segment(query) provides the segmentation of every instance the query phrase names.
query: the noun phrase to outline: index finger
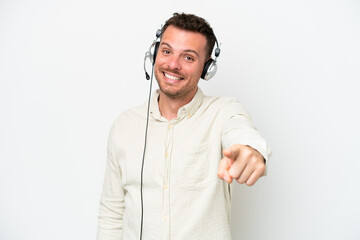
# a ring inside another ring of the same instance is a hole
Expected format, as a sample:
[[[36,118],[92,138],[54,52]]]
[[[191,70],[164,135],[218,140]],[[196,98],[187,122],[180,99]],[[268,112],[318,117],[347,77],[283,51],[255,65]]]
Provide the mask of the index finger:
[[[240,151],[240,149],[237,145],[233,145],[228,148],[223,150],[223,155],[228,158],[230,158],[233,162],[236,159]]]
[[[230,183],[232,182],[232,179],[228,172],[228,170],[231,166],[232,162],[230,158],[224,157],[224,158],[220,160],[217,174],[220,179],[222,179],[227,182]]]

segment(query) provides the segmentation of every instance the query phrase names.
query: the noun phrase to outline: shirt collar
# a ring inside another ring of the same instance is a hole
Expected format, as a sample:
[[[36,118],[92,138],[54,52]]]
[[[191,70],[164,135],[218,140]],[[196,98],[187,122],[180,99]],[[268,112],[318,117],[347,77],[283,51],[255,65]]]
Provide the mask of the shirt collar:
[[[178,116],[176,119],[180,120],[184,118],[185,117],[191,118],[199,108],[203,100],[204,96],[203,92],[199,87],[198,89],[192,100],[187,104],[180,108],[179,108],[178,112]],[[158,120],[167,121],[161,114],[159,109],[158,100],[160,92],[159,88],[158,90],[157,90],[153,93],[150,106],[150,112],[153,117]]]

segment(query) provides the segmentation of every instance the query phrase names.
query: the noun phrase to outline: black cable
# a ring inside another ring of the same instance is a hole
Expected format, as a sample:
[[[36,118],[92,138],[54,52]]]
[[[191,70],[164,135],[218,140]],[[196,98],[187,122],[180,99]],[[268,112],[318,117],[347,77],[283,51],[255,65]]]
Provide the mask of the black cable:
[[[148,128],[149,122],[150,103],[151,99],[152,85],[153,80],[154,64],[152,67],[152,71],[151,76],[149,93],[147,110],[146,125],[145,132],[145,136],[143,154],[142,160],[141,175],[141,183],[140,187],[141,199],[141,216],[140,235],[140,240],[142,240],[143,219],[143,177],[144,161],[146,149],[147,139]]]

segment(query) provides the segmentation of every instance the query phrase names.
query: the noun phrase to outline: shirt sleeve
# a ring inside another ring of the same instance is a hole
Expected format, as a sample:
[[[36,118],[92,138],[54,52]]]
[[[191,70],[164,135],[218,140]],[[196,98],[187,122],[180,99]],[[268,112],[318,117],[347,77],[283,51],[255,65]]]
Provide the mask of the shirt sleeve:
[[[117,155],[115,148],[115,134],[116,130],[114,125],[111,130],[109,136],[108,140],[107,153],[107,159],[105,176],[102,193],[100,201],[98,223],[97,240],[121,240],[123,216],[125,208],[124,201],[124,192],[121,186],[121,169],[118,163]]]
[[[253,124],[251,119],[249,115],[240,103],[233,101],[223,108],[226,117],[225,122],[222,129],[222,142],[223,148],[227,148],[235,144],[247,145],[257,150],[263,157],[267,162],[271,156],[271,150],[267,143],[263,137]]]

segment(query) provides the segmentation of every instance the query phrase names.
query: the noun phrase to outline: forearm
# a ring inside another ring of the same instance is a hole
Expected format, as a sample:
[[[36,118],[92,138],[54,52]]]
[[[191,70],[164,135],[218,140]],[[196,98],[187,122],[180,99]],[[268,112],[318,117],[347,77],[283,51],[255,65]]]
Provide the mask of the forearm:
[[[223,148],[225,149],[235,144],[247,145],[258,151],[263,157],[267,162],[271,155],[271,150],[269,146],[266,141],[260,133],[255,127],[249,115],[240,103],[235,102],[228,105],[223,108],[224,114],[227,118],[222,127],[222,140],[221,138]]]
[[[124,202],[119,200],[107,197],[102,197],[100,201],[98,224],[97,240],[121,240],[122,230],[122,226],[124,209]]]
[[[124,191],[122,187],[122,175],[121,168],[119,165],[119,156],[114,146],[116,146],[113,135],[115,131],[111,131],[108,141],[107,158],[106,169],[102,193],[99,206],[98,227],[97,240],[121,240],[123,221],[123,216],[125,208],[124,201],[125,196]]]

